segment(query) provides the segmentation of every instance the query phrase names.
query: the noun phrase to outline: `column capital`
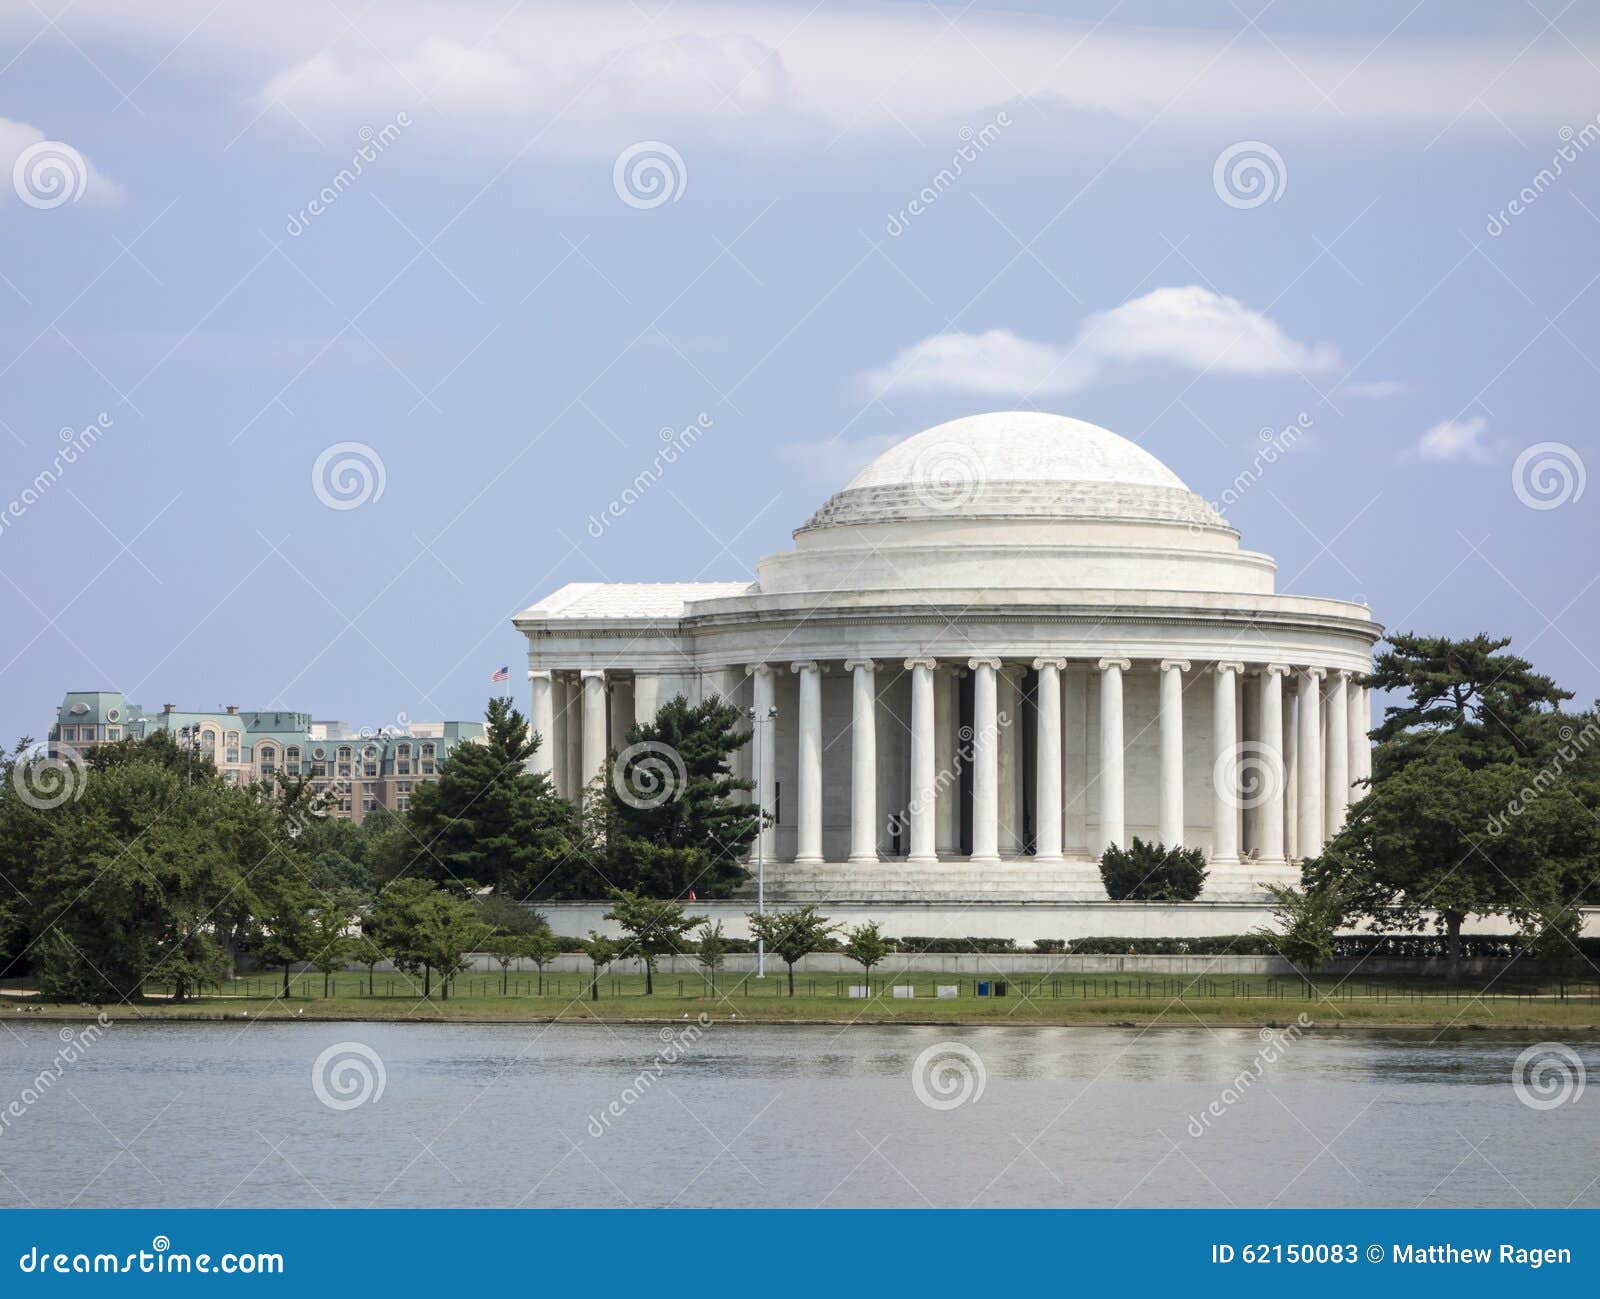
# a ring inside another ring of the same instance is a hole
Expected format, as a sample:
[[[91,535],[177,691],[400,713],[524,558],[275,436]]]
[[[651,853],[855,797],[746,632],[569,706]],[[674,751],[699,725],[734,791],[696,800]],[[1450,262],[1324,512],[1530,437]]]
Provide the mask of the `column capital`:
[[[808,670],[813,672],[821,670],[818,660],[802,660],[792,662],[790,666],[793,673],[801,673]]]
[[[975,657],[969,659],[967,665],[969,669],[975,671],[981,667],[988,667],[998,672],[1003,662],[997,657]]]
[[[1110,668],[1116,668],[1122,671],[1131,670],[1131,663],[1129,659],[1120,657],[1105,657],[1097,660],[1096,665],[1098,669],[1103,672]]]
[[[907,671],[919,668],[925,668],[931,670],[937,669],[939,665],[936,659],[928,657],[905,658],[903,665]]]
[[[581,679],[586,682],[592,680],[598,680],[603,683],[606,678],[606,669],[585,668],[580,670],[579,674]]]
[[[1161,671],[1177,670],[1181,672],[1190,670],[1192,664],[1186,659],[1163,659],[1158,663]]]
[[[1215,669],[1218,673],[1231,672],[1241,675],[1245,668],[1244,662],[1228,660],[1218,660],[1215,664]]]
[[[1299,674],[1303,679],[1310,680],[1319,681],[1326,676],[1326,669],[1318,667],[1307,667],[1299,670]]]
[[[1269,663],[1262,665],[1261,671],[1263,675],[1288,675],[1292,672],[1292,668],[1286,664],[1276,663]]]
[[[553,681],[554,677],[554,672],[550,669],[529,669],[527,673],[527,678],[530,682],[541,679],[547,682]]]
[[[1330,685],[1337,681],[1348,683],[1353,674],[1346,669],[1338,668],[1331,668],[1326,670],[1327,679]]]
[[[877,666],[876,661],[869,659],[848,659],[844,661],[844,667],[846,671],[853,671],[857,668],[863,668],[870,672],[875,670]]]
[[[1042,657],[1032,660],[1033,669],[1038,670],[1048,667],[1053,667],[1059,670],[1065,670],[1068,661],[1063,657]]]
[[[746,664],[744,669],[747,675],[753,676],[763,674],[771,674],[774,670],[773,665],[766,662],[754,662]]]

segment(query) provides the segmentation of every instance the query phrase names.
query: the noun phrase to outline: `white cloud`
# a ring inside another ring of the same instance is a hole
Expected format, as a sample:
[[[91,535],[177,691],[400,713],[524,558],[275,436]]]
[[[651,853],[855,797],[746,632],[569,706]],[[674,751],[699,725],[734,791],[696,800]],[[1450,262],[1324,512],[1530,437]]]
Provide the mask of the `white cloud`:
[[[1356,397],[1379,399],[1409,391],[1409,385],[1400,381],[1390,380],[1358,381],[1341,385],[1341,391]]]
[[[777,148],[799,140],[901,148],[908,128],[924,139],[1004,105],[1031,103],[1053,119],[1038,141],[1055,149],[1118,147],[1134,129],[1207,142],[1212,150],[1231,140],[1312,132],[1341,140],[1499,131],[1498,124],[1555,126],[1593,115],[1592,70],[1582,52],[1559,41],[1532,41],[1508,64],[1506,32],[1442,40],[1432,35],[1275,31],[1270,42],[1226,28],[1146,27],[995,10],[881,3],[817,7],[761,0],[684,0],[645,11],[629,0],[551,0],[521,7],[498,0],[390,0],[362,11],[352,31],[343,7],[317,0],[283,0],[216,13],[214,0],[77,0],[71,15],[75,39],[130,48],[221,84],[237,95],[240,127],[264,104],[279,102],[316,129],[387,119],[401,108],[449,133],[454,146],[504,151],[618,148],[617,139],[664,138],[663,118],[708,137]],[[0,32],[33,37],[38,19],[29,6],[0,6]],[[1058,129],[1062,111],[1088,125],[1081,131]],[[287,113],[272,118],[299,135]]]
[[[76,201],[97,202],[118,202],[125,196],[121,187],[94,167],[80,150],[65,142],[50,139],[45,132],[29,123],[0,118],[0,202],[21,201],[40,207],[53,207]],[[25,161],[22,155],[33,149]],[[17,166],[20,160],[23,164],[19,174]]]
[[[1070,342],[1059,344],[1027,340],[1007,329],[934,335],[900,351],[889,363],[863,376],[872,392],[965,392],[993,396],[1061,396],[1081,391],[1117,367],[1164,363],[1200,373],[1261,376],[1326,373],[1340,366],[1339,352],[1331,343],[1302,344],[1289,336],[1275,321],[1235,300],[1198,286],[1160,288],[1111,310],[1088,316]]]
[[[1423,460],[1485,462],[1494,458],[1495,448],[1483,439],[1487,429],[1487,421],[1480,416],[1464,421],[1446,420],[1434,425],[1424,432],[1415,447],[1415,454]]]

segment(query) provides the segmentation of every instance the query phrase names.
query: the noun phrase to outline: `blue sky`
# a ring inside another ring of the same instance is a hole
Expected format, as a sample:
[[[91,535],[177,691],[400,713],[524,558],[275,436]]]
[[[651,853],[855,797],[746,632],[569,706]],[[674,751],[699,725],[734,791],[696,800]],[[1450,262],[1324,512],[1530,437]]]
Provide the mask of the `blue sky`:
[[[478,715],[499,664],[522,676],[511,614],[568,580],[741,579],[877,450],[945,418],[1020,405],[1071,414],[1137,439],[1213,501],[1256,459],[1262,428],[1310,430],[1226,509],[1248,546],[1277,556],[1282,590],[1365,599],[1391,628],[1504,634],[1585,702],[1600,694],[1595,510],[1593,393],[1600,373],[1600,49],[1592,16],[1573,6],[1158,4],[1036,6],[393,3],[44,0],[0,12],[0,628],[0,733],[42,735],[65,689],[118,688],[146,705],[293,707],[359,724]],[[363,443],[381,462],[356,508],[330,508],[314,489],[313,466],[337,443]],[[677,430],[698,421],[705,432],[653,488],[603,529],[590,526]]]

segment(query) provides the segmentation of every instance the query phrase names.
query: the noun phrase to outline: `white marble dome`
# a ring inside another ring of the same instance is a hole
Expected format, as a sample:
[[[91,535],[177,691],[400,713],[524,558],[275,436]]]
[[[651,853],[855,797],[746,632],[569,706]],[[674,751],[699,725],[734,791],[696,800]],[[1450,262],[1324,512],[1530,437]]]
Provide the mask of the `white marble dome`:
[[[1129,440],[1094,424],[1050,413],[1013,411],[975,415],[947,422],[913,435],[878,457],[813,515],[800,532],[888,523],[999,520],[1156,523],[1233,534],[1218,514],[1156,457]]]
[[[1110,430],[1073,418],[1044,412],[1014,411],[967,416],[934,426],[903,441],[874,460],[851,481],[846,490],[923,482],[942,459],[960,460],[988,482],[1107,483],[1188,490],[1180,478],[1149,452]]]

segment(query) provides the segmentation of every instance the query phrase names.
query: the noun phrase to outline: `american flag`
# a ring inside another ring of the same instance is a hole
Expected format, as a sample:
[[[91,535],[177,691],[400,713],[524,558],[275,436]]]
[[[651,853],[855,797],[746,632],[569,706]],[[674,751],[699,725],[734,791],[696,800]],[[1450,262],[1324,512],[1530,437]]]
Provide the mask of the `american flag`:
[[[490,679],[491,683],[505,682],[509,679],[509,666],[501,666],[492,673]]]

